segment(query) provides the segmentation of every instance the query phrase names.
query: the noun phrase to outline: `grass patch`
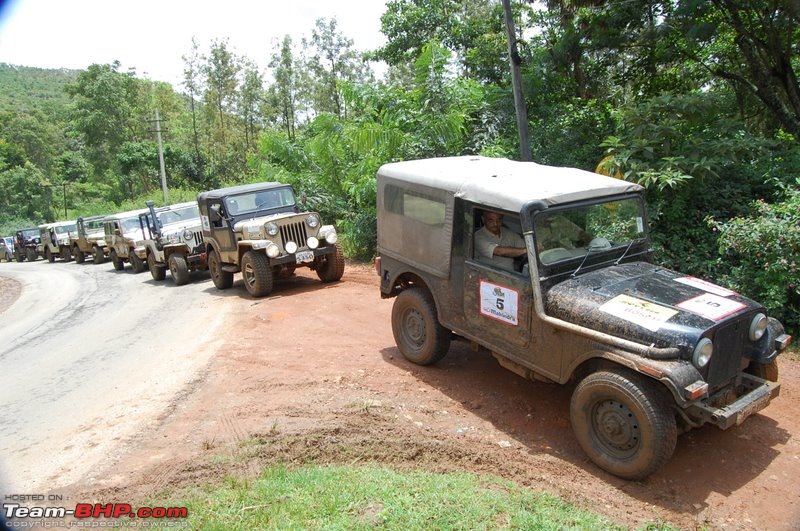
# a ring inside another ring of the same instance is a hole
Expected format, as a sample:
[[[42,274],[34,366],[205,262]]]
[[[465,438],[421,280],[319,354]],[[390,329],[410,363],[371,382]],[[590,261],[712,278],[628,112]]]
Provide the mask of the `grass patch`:
[[[258,478],[249,480],[228,478],[220,485],[207,485],[182,491],[172,505],[189,507],[189,528],[220,530],[243,529],[344,529],[348,530],[389,529],[405,530],[426,529],[621,529],[600,516],[583,511],[552,495],[532,492],[502,479],[465,473],[437,474],[423,471],[401,472],[382,467],[324,466],[291,467],[277,465],[266,469]]]

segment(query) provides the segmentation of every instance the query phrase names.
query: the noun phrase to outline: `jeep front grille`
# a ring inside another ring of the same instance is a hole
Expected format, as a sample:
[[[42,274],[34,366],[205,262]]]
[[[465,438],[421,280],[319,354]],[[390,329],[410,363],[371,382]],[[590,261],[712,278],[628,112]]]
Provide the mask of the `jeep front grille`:
[[[745,346],[749,341],[747,319],[735,321],[724,326],[717,330],[713,337],[714,347],[714,353],[709,364],[707,380],[712,391],[717,387],[725,385],[735,377],[739,370]]]
[[[302,248],[307,247],[306,240],[307,242],[306,226],[305,222],[300,222],[298,223],[293,223],[281,226],[280,229],[280,233],[284,246],[287,242],[292,241],[298,245],[298,248]]]

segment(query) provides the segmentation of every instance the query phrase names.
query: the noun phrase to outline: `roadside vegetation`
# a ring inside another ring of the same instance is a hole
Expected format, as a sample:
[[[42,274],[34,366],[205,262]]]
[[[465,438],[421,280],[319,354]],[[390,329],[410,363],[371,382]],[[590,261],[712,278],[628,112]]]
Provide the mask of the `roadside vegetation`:
[[[498,478],[464,473],[437,474],[423,471],[399,472],[376,466],[309,466],[292,467],[277,465],[268,468],[257,478],[248,480],[228,478],[220,485],[199,486],[179,493],[180,497],[171,497],[170,505],[189,507],[189,527],[196,529],[403,529],[621,529],[602,517],[581,510],[552,495],[535,492]],[[164,504],[164,497],[160,497],[157,504]]]

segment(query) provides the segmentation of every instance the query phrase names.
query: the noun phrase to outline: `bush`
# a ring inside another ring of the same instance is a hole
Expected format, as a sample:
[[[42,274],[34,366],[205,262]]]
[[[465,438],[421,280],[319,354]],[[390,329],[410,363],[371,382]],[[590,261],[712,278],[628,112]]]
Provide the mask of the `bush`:
[[[750,217],[740,217],[724,222],[709,220],[712,229],[719,232],[720,261],[729,265],[728,284],[765,305],[773,316],[781,320],[786,328],[795,336],[800,330],[800,276],[797,271],[800,266],[800,190],[786,188],[786,201],[773,204],[760,200],[755,202],[757,214]]]

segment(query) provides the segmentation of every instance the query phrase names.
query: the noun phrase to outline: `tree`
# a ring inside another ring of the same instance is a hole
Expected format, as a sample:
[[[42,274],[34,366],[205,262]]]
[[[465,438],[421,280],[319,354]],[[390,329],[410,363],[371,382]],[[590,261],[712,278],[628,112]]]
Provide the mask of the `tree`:
[[[259,129],[258,125],[260,121],[259,112],[263,95],[263,77],[254,64],[247,62],[244,67],[243,76],[238,102],[239,115],[243,122],[245,137],[245,150],[250,151],[255,145],[255,140]]]
[[[183,85],[187,91],[192,119],[192,144],[197,158],[200,159],[201,155],[198,128],[196,102],[202,91],[201,64],[201,58],[198,45],[193,37],[191,51],[189,55],[184,55],[182,58],[185,64]]]
[[[278,120],[285,131],[288,138],[293,141],[295,137],[295,129],[297,118],[300,85],[297,62],[293,53],[292,39],[289,35],[285,35],[278,50],[273,54],[269,64],[273,71],[274,82],[269,89],[270,100],[277,111]]]

